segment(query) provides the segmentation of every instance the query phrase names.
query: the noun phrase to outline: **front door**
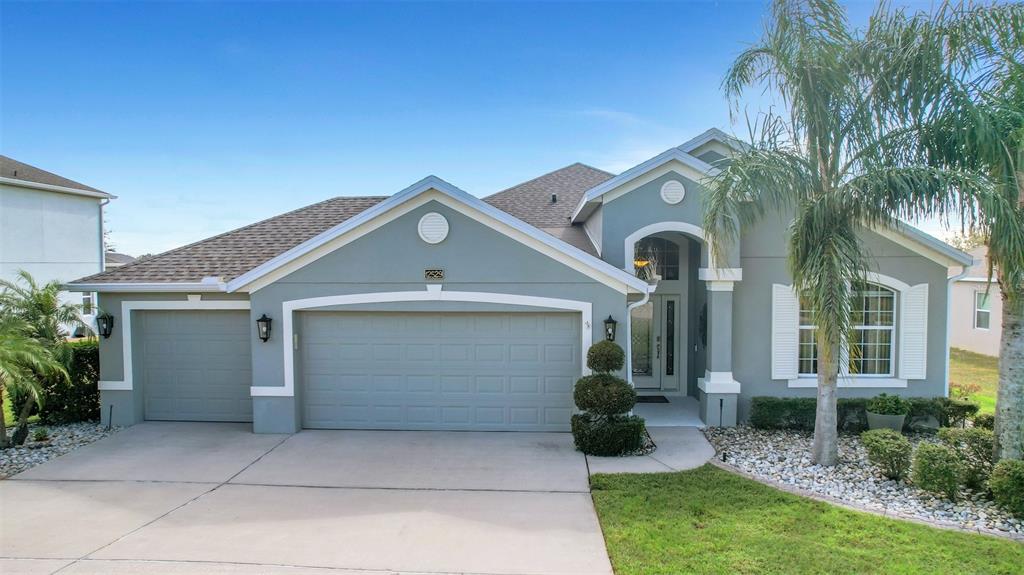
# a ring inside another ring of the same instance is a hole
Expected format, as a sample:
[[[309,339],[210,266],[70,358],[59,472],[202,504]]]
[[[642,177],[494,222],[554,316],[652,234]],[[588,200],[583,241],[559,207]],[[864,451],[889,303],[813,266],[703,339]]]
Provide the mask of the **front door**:
[[[680,373],[686,370],[679,352],[681,331],[680,320],[680,297],[673,295],[653,295],[649,302],[632,310],[630,319],[631,323],[632,375],[634,384],[637,389],[664,390],[679,390]]]

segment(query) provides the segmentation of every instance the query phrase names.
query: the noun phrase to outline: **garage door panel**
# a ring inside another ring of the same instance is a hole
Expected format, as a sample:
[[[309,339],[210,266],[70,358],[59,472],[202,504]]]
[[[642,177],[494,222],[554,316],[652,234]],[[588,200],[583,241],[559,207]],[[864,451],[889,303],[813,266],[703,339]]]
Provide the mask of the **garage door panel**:
[[[304,426],[316,428],[463,429],[567,431],[572,410],[572,387],[580,372],[579,315],[564,313],[443,313],[303,312],[298,323],[303,347],[300,374],[304,391]]]
[[[138,357],[143,399],[144,418],[148,420],[203,421],[252,421],[250,328],[248,311],[207,311],[177,310],[137,312],[132,322],[136,324],[141,352]]]

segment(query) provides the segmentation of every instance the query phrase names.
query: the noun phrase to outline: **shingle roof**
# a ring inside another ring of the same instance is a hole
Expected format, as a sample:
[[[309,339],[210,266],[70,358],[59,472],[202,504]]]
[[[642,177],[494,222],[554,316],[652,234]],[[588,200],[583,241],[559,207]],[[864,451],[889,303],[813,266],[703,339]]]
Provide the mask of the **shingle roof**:
[[[99,193],[106,193],[95,188],[24,163],[0,154],[0,177],[15,179],[30,182],[57,186]]]
[[[207,277],[219,277],[224,281],[229,281],[384,200],[386,197],[337,197],[198,242],[80,279],[75,283],[131,283],[198,282]],[[612,177],[609,173],[577,163],[489,196],[484,201],[592,255],[597,255],[581,226],[572,226],[568,220],[586,189]],[[550,202],[553,193],[558,195],[557,203]]]
[[[226,281],[244,273],[299,244],[383,201],[386,197],[338,197],[290,212],[204,240],[97,274],[80,279],[76,283],[136,282],[198,282],[207,277],[219,277]]]

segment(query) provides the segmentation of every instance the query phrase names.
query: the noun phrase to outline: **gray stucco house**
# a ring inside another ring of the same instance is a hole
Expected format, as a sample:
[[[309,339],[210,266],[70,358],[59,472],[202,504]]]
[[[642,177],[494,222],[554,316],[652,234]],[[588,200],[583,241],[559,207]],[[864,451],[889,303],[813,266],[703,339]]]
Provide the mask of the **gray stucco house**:
[[[112,333],[100,342],[103,416],[122,426],[145,420],[252,421],[256,432],[294,432],[303,428],[416,429],[559,431],[568,430],[574,381],[585,371],[586,348],[606,335],[606,318],[618,322],[615,338],[627,351],[627,374],[640,393],[699,400],[701,418],[709,425],[730,425],[746,417],[753,395],[814,396],[813,326],[803,324],[785,264],[784,216],[771,217],[748,231],[723,261],[711,261],[702,231],[702,180],[739,145],[718,130],[711,130],[616,176],[578,163],[481,199],[431,176],[389,197],[338,197],[71,283],[70,289],[99,292],[99,306],[115,318]],[[862,351],[853,372],[840,380],[844,396],[862,396],[885,392],[916,396],[946,395],[948,268],[970,266],[971,257],[909,227],[863,231],[878,268],[860,288],[857,336]],[[259,338],[258,319],[271,319],[268,340]],[[661,279],[654,284],[636,274],[651,267]]]

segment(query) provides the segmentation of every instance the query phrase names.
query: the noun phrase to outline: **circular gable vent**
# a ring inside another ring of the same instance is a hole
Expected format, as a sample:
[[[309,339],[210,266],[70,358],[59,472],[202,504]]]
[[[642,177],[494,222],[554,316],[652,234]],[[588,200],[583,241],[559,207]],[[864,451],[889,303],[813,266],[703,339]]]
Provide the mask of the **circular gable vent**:
[[[425,214],[419,221],[418,226],[418,232],[421,239],[430,244],[436,244],[442,241],[447,237],[449,230],[449,226],[448,222],[444,216],[435,212]]]
[[[685,196],[686,191],[684,186],[679,180],[669,180],[662,185],[660,193],[662,199],[669,204],[677,204],[681,202]]]

